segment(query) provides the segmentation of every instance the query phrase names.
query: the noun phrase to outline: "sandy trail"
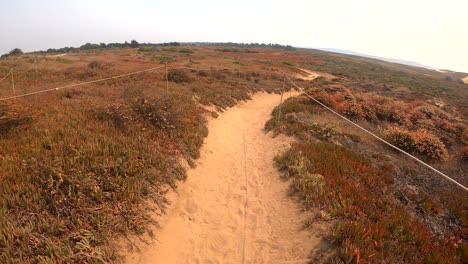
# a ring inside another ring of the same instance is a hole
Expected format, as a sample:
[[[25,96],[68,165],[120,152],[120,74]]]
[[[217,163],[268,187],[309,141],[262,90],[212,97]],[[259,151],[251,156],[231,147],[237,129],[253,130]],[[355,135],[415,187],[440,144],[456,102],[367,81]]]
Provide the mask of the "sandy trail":
[[[271,111],[280,101],[280,95],[260,93],[253,96],[253,100],[241,103],[225,112],[209,123],[209,134],[201,150],[201,156],[195,169],[189,170],[187,180],[179,184],[178,194],[171,198],[173,204],[162,222],[161,228],[155,232],[156,240],[151,245],[141,249],[140,253],[127,257],[128,263],[307,263],[309,254],[313,248],[320,248],[321,239],[302,228],[305,217],[298,204],[287,195],[288,183],[281,180],[279,173],[274,166],[274,156],[289,147],[290,139],[283,136],[273,138],[263,131],[264,124],[270,117]]]

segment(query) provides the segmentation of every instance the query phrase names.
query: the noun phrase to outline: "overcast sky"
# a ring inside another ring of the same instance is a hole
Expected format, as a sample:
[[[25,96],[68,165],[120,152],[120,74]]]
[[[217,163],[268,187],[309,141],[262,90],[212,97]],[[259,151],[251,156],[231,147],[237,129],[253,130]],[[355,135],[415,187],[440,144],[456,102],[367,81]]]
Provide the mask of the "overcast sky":
[[[97,43],[119,42],[134,39],[140,42],[166,42],[170,41],[255,42],[290,44],[294,46],[305,46],[347,49],[373,55],[409,60],[435,67],[468,72],[468,0],[390,0],[386,1],[374,0],[325,0],[317,1],[282,0],[234,0],[230,1],[214,0],[181,1],[135,0],[128,1],[116,0],[18,0],[12,1],[0,0],[0,55],[18,47],[25,51],[42,50],[67,46],[79,46],[87,42]]]

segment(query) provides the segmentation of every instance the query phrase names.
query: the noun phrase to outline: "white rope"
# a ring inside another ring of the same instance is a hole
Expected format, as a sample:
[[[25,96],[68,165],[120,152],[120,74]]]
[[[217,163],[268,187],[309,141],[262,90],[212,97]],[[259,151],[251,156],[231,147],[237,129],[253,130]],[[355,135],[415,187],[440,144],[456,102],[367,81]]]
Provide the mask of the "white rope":
[[[36,65],[37,61],[37,59],[33,60],[35,61],[30,65],[30,67],[25,70],[21,71],[15,71],[18,73],[25,73],[29,71]]]
[[[48,92],[57,91],[63,89],[90,84],[104,81],[114,79],[120,78],[133,75],[151,71],[165,67],[164,64],[163,66],[155,67],[139,71],[129,73],[110,77],[91,81],[73,84],[43,90],[12,96],[1,98],[0,97],[0,101],[4,101],[34,95]]]
[[[245,263],[246,245],[247,224],[247,219],[248,199],[248,194],[247,165],[246,142],[245,144],[245,131],[243,134],[243,146],[244,164],[244,168],[245,188],[245,196],[244,211],[243,220],[244,220],[242,244],[242,256],[241,263],[243,264]]]
[[[4,80],[10,75],[11,71],[11,69],[0,81],[1,82]]]
[[[420,163],[430,169],[442,176],[446,179],[457,185],[466,191],[468,191],[468,188],[433,167],[423,161],[403,150],[395,146],[387,141],[383,139],[361,126],[353,122],[344,116],[340,114],[324,104],[319,101],[307,93],[304,88],[300,87],[295,83],[285,74],[286,78],[298,89],[302,91],[304,94],[317,103],[331,112],[340,117],[346,121],[359,128],[378,140],[395,149],[399,151]]]

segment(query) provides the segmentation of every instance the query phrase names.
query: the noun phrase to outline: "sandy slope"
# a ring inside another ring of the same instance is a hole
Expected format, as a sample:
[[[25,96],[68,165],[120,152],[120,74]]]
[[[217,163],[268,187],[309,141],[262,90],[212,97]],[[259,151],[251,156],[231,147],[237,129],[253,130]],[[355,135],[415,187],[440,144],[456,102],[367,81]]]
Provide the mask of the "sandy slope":
[[[323,243],[317,234],[312,234],[310,230],[303,230],[302,226],[306,215],[301,211],[298,204],[287,195],[288,183],[282,181],[273,161],[274,156],[288,148],[291,139],[281,136],[274,138],[262,131],[264,124],[270,117],[271,110],[281,101],[279,95],[260,93],[255,95],[251,101],[241,103],[225,112],[209,123],[209,135],[206,139],[196,168],[189,171],[187,181],[179,185],[178,194],[172,198],[173,204],[162,223],[162,227],[155,234],[156,240],[151,245],[141,248],[141,252],[127,257],[130,263],[306,263],[311,250],[322,248]]]

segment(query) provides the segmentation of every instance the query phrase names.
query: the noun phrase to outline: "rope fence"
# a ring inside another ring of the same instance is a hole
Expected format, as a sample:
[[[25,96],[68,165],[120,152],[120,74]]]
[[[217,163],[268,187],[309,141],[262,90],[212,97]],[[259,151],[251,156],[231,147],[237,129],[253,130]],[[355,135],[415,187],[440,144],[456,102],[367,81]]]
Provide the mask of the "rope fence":
[[[86,85],[89,84],[96,83],[109,80],[125,77],[152,71],[165,67],[165,65],[161,66],[160,66],[147,69],[139,71],[119,75],[101,79],[90,81],[79,83],[62,86],[52,88],[38,91],[34,92],[26,93],[18,95],[9,96],[9,97],[0,98],[0,101],[5,101],[20,98],[44,93],[49,92],[56,91],[69,88]]]
[[[57,91],[63,89],[75,87],[104,81],[114,79],[125,77],[142,73],[155,70],[162,68],[165,68],[166,92],[168,92],[169,88],[168,72],[169,68],[166,62],[165,65],[147,69],[145,70],[114,76],[97,80],[79,83],[57,87],[52,88],[18,95],[14,95],[1,98],[0,97],[0,101],[10,100],[48,92]],[[184,66],[179,66],[175,67],[170,67],[172,69],[184,69],[200,71],[211,71],[228,70],[230,69],[217,67],[215,68],[196,68]],[[11,76],[11,86],[13,91],[15,92],[15,86],[13,68],[0,80],[0,82],[5,80],[8,76]],[[15,71],[18,73],[25,73],[29,71],[35,67],[37,73],[37,58],[28,69],[21,71]],[[231,72],[235,72],[234,70],[230,70]]]
[[[299,86],[284,72],[283,88],[281,94],[281,102],[283,102],[283,91],[285,87],[285,81],[286,79],[295,87],[302,92],[313,101],[342,119],[363,131],[376,139],[407,156],[433,171],[447,180],[455,184],[467,192],[468,188],[435,168],[416,157],[396,146],[383,139],[377,135],[358,124],[345,117],[313,97],[305,91],[305,89]],[[0,101],[4,101],[21,98],[34,95],[66,89],[105,81],[130,76],[165,68],[166,92],[169,88],[168,71],[168,65],[167,64],[143,70],[133,72],[95,80],[62,86],[52,88],[33,92],[16,95],[0,98]],[[217,70],[216,68],[206,69],[179,66],[171,68],[174,69],[207,70]],[[0,81],[0,82],[6,79],[11,74],[11,82],[13,90],[15,90],[13,74],[13,68]],[[22,72],[28,72],[37,63],[37,59],[28,69]],[[281,111],[280,109],[278,118],[281,118]]]
[[[10,74],[12,71],[11,69],[0,81],[1,82],[7,78]]]

